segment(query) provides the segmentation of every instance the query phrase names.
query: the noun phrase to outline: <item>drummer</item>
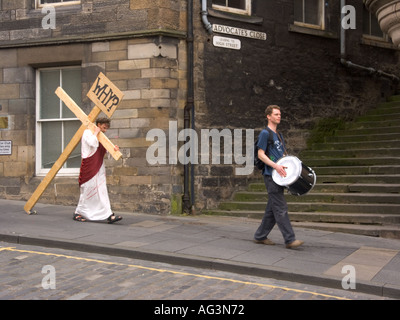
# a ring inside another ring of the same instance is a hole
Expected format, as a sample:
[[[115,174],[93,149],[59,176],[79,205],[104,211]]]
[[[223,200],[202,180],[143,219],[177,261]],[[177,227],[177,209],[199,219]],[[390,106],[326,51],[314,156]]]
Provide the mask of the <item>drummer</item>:
[[[286,151],[284,141],[282,135],[278,133],[277,128],[281,121],[281,114],[280,107],[276,105],[271,105],[266,108],[265,113],[268,123],[266,128],[262,130],[259,136],[257,145],[258,149],[258,156],[265,164],[264,168],[262,171],[264,181],[268,194],[268,201],[262,221],[254,236],[254,242],[261,244],[272,245],[276,244],[267,237],[276,223],[281,232],[285,242],[286,248],[296,248],[302,245],[304,242],[296,239],[288,214],[288,206],[284,196],[284,187],[280,186],[273,181],[272,176],[273,168],[282,177],[286,176],[285,167],[276,163],[282,156],[286,155]],[[272,140],[268,137],[272,133]],[[274,143],[268,143],[268,140],[272,141]]]

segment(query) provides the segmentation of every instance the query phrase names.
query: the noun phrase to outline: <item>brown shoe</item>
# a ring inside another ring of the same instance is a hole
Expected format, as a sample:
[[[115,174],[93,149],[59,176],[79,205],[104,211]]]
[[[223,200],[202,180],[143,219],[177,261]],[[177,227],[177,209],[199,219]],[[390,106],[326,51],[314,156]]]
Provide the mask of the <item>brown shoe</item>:
[[[254,240],[255,243],[260,244],[271,245],[275,245],[275,243],[269,239],[267,238],[268,239],[260,240]]]
[[[296,248],[300,246],[304,243],[304,241],[296,240],[286,245],[286,248],[291,249]]]

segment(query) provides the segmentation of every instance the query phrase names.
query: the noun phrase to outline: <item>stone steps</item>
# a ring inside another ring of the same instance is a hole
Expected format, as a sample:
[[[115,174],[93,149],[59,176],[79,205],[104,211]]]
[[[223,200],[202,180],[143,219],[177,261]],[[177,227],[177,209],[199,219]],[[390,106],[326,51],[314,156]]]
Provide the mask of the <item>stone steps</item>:
[[[309,149],[302,152],[299,156],[303,163],[313,169],[317,176],[317,183],[310,192],[303,196],[287,195],[289,215],[294,224],[298,226],[338,232],[344,232],[374,236],[388,237],[400,239],[400,96],[395,96],[386,103],[382,103],[351,123],[346,123],[344,129],[336,130],[333,135],[325,138],[325,142],[313,144]],[[239,216],[261,219],[264,213],[267,200],[267,194],[261,177],[260,180],[250,183],[247,190],[236,192],[231,201],[222,202],[217,209],[205,212],[209,214]]]
[[[379,192],[390,193],[399,193],[400,188],[400,184],[390,183],[368,183],[369,179],[364,183],[356,183],[358,182],[362,182],[355,177],[354,178],[355,183],[339,183],[341,182],[330,183],[331,178],[325,177],[327,183],[317,183],[309,194],[310,195],[316,192],[327,192],[344,193],[348,192],[352,193],[356,192],[375,193]],[[249,186],[248,191],[261,192],[265,193],[265,188],[264,184],[258,183],[254,183]],[[331,176],[334,178],[338,179],[341,177]],[[397,182],[400,177],[398,177],[397,180],[392,179]]]
[[[313,145],[317,148],[323,147],[325,145],[329,145],[329,143],[353,143],[352,145],[353,147],[357,145],[357,142],[373,142],[377,145],[376,141],[396,141],[400,140],[400,132],[392,132],[384,133],[380,132],[381,128],[379,128],[378,133],[372,134],[367,133],[363,134],[359,131],[352,131],[353,133],[352,135],[350,131],[347,131],[348,135],[339,135],[327,137],[325,138],[326,142],[325,143],[315,144]],[[394,127],[390,129],[395,129]]]
[[[360,141],[354,141],[354,139],[347,142],[342,141],[338,142],[332,142],[318,143],[313,145],[313,148],[317,149],[320,151],[337,151],[346,150],[346,148],[350,148],[354,150],[370,150],[374,151],[388,149],[394,149],[399,148],[398,141],[394,140],[378,140],[374,141],[366,140],[364,136],[360,136]],[[400,133],[399,138],[400,140]],[[379,137],[382,138],[384,137]]]
[[[319,202],[299,202],[288,202],[289,212],[337,212],[356,213],[397,214],[400,212],[400,205],[396,204],[378,203],[380,204],[370,203],[341,203]],[[225,211],[264,211],[267,198],[263,201],[234,201],[224,202],[219,205],[219,209]]]
[[[390,158],[398,164],[400,164],[400,148],[391,148],[383,146],[372,148],[367,149],[355,148],[350,145],[347,149],[343,149],[335,150],[331,149],[319,150],[314,150],[304,151],[301,153],[302,157],[302,161],[306,162],[306,160],[311,159],[319,160],[320,159],[341,159],[356,158],[356,160],[362,160],[359,158],[378,160],[376,157],[372,157],[372,155],[378,155],[383,158]],[[342,142],[342,148],[344,147]]]
[[[330,223],[339,224],[337,223],[363,225],[378,225],[376,226],[391,225],[400,226],[400,214],[394,214],[390,215],[377,213],[362,213],[340,212],[302,212],[290,211],[289,215],[291,220],[297,222]],[[250,210],[211,210],[206,213],[208,214],[226,216],[244,217],[256,219],[262,219],[265,210],[252,211]]]
[[[379,203],[396,204],[400,204],[400,197],[398,193],[341,193],[337,192],[333,193],[325,192],[315,193],[317,192],[312,192],[301,198],[302,202],[308,203],[311,202],[336,203]],[[265,191],[263,192],[237,192],[234,196],[233,201],[246,201],[255,202],[259,201],[264,203],[267,197]],[[288,194],[286,197],[287,202],[297,201],[298,196],[290,195]]]
[[[400,174],[369,174],[359,175],[355,174],[353,175],[327,174],[318,176],[317,183],[323,184],[342,183],[352,184],[356,183],[369,184],[385,184],[389,185],[396,184],[400,182]]]
[[[378,127],[377,123],[371,123],[371,126],[361,125],[355,125],[354,124],[352,128],[348,128],[345,130],[338,130],[336,131],[334,136],[330,136],[325,138],[327,139],[331,139],[336,137],[339,139],[344,136],[354,136],[363,135],[367,137],[368,136],[372,136],[376,134],[396,134],[400,133],[400,127],[398,126],[387,126],[379,125]]]
[[[357,129],[368,129],[375,130],[377,126],[378,127],[382,128],[386,127],[390,127],[394,128],[395,132],[397,132],[397,129],[400,125],[400,119],[388,119],[380,121],[376,118],[372,119],[373,118],[369,118],[364,121],[356,122],[351,125],[352,130]]]
[[[360,163],[359,162],[351,159],[343,160],[331,160],[319,160],[307,162],[306,165],[311,166],[315,171],[317,175],[317,178],[326,175],[370,175],[368,174],[377,175],[394,175],[398,176],[400,172],[400,165],[372,165],[372,159],[363,159],[364,164],[365,164],[369,161],[371,165],[357,165]],[[381,162],[386,163],[391,162],[389,157],[386,159],[377,159],[375,163],[376,164]],[[315,165],[317,163],[320,165],[326,165],[326,167],[319,167]],[[342,166],[339,165],[346,164]]]

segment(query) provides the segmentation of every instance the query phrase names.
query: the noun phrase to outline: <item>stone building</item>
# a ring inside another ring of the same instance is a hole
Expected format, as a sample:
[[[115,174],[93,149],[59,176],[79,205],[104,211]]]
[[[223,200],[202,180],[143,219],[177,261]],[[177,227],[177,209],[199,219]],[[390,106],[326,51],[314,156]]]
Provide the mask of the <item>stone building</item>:
[[[0,10],[0,198],[27,200],[56,161],[80,123],[53,92],[60,85],[88,115],[93,105],[86,95],[97,75],[102,71],[124,94],[124,99],[113,115],[108,137],[121,148],[124,157],[117,162],[110,158],[106,162],[110,199],[114,209],[159,214],[177,213],[213,207],[255,177],[255,173],[238,174],[238,169],[250,164],[246,155],[246,145],[264,125],[263,110],[270,103],[282,106],[284,120],[282,127],[292,152],[296,153],[305,148],[309,130],[322,118],[335,117],[350,119],[364,112],[379,100],[397,90],[399,50],[377,25],[375,13],[368,11],[361,1],[310,0],[202,0],[196,1],[174,0],[57,0],[2,0]],[[41,197],[40,202],[76,205],[79,196],[78,177],[81,151],[78,146]],[[344,3],[351,8],[342,14],[341,9]],[[367,9],[378,10],[367,2]],[[242,149],[233,146],[240,140]]]
[[[375,14],[382,5],[389,6],[395,2],[390,0],[366,1],[367,7],[360,1],[280,0],[276,1],[206,1],[208,14],[203,17],[203,32],[196,30],[196,52],[201,52],[198,78],[202,80],[196,88],[196,123],[197,127],[230,128],[254,128],[255,132],[265,125],[263,113],[267,104],[281,105],[283,118],[281,128],[285,135],[290,153],[295,154],[305,148],[309,131],[321,118],[339,118],[350,120],[366,111],[382,99],[396,91],[398,85],[399,67],[399,48],[393,44],[389,35],[382,32]],[[234,191],[248,184],[245,177],[236,175],[231,168],[224,166],[197,166],[198,176],[196,181],[198,205],[213,207],[221,200],[229,198]],[[215,36],[233,38],[240,42],[240,50],[222,48],[213,44]],[[207,24],[204,20],[208,20],[214,33],[206,35]],[[254,179],[254,175],[248,175],[247,179]]]

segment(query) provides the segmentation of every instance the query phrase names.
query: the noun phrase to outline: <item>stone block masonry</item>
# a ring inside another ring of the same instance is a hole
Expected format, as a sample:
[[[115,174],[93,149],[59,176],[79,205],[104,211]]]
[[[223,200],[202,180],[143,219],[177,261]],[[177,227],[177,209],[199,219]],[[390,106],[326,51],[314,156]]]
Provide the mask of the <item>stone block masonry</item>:
[[[40,145],[36,143],[38,111],[37,104],[40,95],[37,70],[45,68],[60,68],[73,66],[81,68],[82,111],[89,113],[93,105],[86,95],[97,75],[102,71],[124,94],[124,99],[112,117],[112,126],[108,133],[109,138],[121,147],[123,160],[106,159],[107,173],[110,197],[114,209],[160,214],[170,213],[171,202],[177,207],[177,200],[182,197],[183,169],[179,166],[150,166],[146,160],[146,150],[150,143],[145,136],[151,128],[166,128],[170,120],[177,121],[183,127],[183,111],[186,101],[186,2],[171,0],[128,1],[124,0],[85,0],[79,5],[54,3],[56,18],[54,29],[43,29],[42,22],[44,15],[32,0],[4,1],[0,5],[1,28],[0,37],[0,140],[12,140],[12,155],[0,155],[0,197],[27,200],[44,176],[38,176],[36,157],[41,154]],[[77,176],[61,171],[39,199],[43,202],[74,205],[78,202]]]
[[[92,48],[93,63],[105,63],[105,71],[107,75],[125,94],[122,104],[112,118],[112,127],[110,131],[110,137],[123,151],[124,156],[122,161],[116,163],[111,159],[106,162],[109,179],[109,186],[110,198],[113,208],[133,211],[169,214],[173,190],[180,189],[182,184],[180,172],[171,166],[158,167],[149,165],[146,159],[146,151],[150,143],[146,138],[147,131],[155,127],[166,127],[169,121],[181,112],[177,109],[184,104],[178,100],[178,91],[183,90],[179,86],[185,79],[180,79],[179,64],[176,62],[179,48],[178,43],[157,43],[153,40],[131,39],[132,40],[104,43],[93,43]]]
[[[1,106],[0,115],[9,118],[7,129],[0,129],[0,140],[12,140],[13,146],[12,154],[8,156],[0,156],[0,197],[14,199],[28,199],[43,178],[35,174],[35,155],[38,151],[35,142],[35,93],[36,89],[35,78],[36,67],[45,67],[49,64],[47,58],[51,55],[51,66],[61,66],[66,64],[66,59],[70,60],[69,64],[82,66],[82,108],[86,111],[91,110],[91,104],[86,95],[98,73],[102,72],[125,94],[121,104],[111,118],[111,127],[107,134],[110,139],[121,148],[123,159],[116,161],[110,157],[106,159],[107,180],[111,203],[114,210],[124,210],[157,214],[169,214],[171,209],[171,199],[174,203],[181,197],[182,189],[183,169],[176,165],[152,166],[146,161],[146,151],[151,142],[146,140],[146,134],[152,128],[166,128],[171,120],[178,121],[181,126],[183,122],[177,119],[183,114],[186,83],[185,65],[180,65],[177,60],[178,55],[186,55],[185,43],[175,39],[141,38],[97,42],[82,44],[68,44],[55,48],[51,47],[23,48],[8,50],[0,50],[0,102]],[[57,176],[41,197],[40,202],[76,205],[79,198],[79,189],[77,185],[77,176]],[[58,59],[48,52],[62,52]]]
[[[1,73],[0,80],[0,117],[7,117],[7,126],[0,128],[0,140],[4,141],[12,141],[11,151],[11,155],[0,155],[0,177],[2,177],[0,187],[0,192],[7,196],[14,197],[18,196],[20,189],[19,181],[16,177],[24,176],[32,172],[33,166],[29,163],[33,157],[34,151],[32,144],[32,135],[26,132],[31,124],[31,107],[35,105],[33,101],[34,95],[32,88],[34,78],[34,73],[32,69],[26,66],[19,67],[17,61],[17,50],[0,50],[0,69]]]

